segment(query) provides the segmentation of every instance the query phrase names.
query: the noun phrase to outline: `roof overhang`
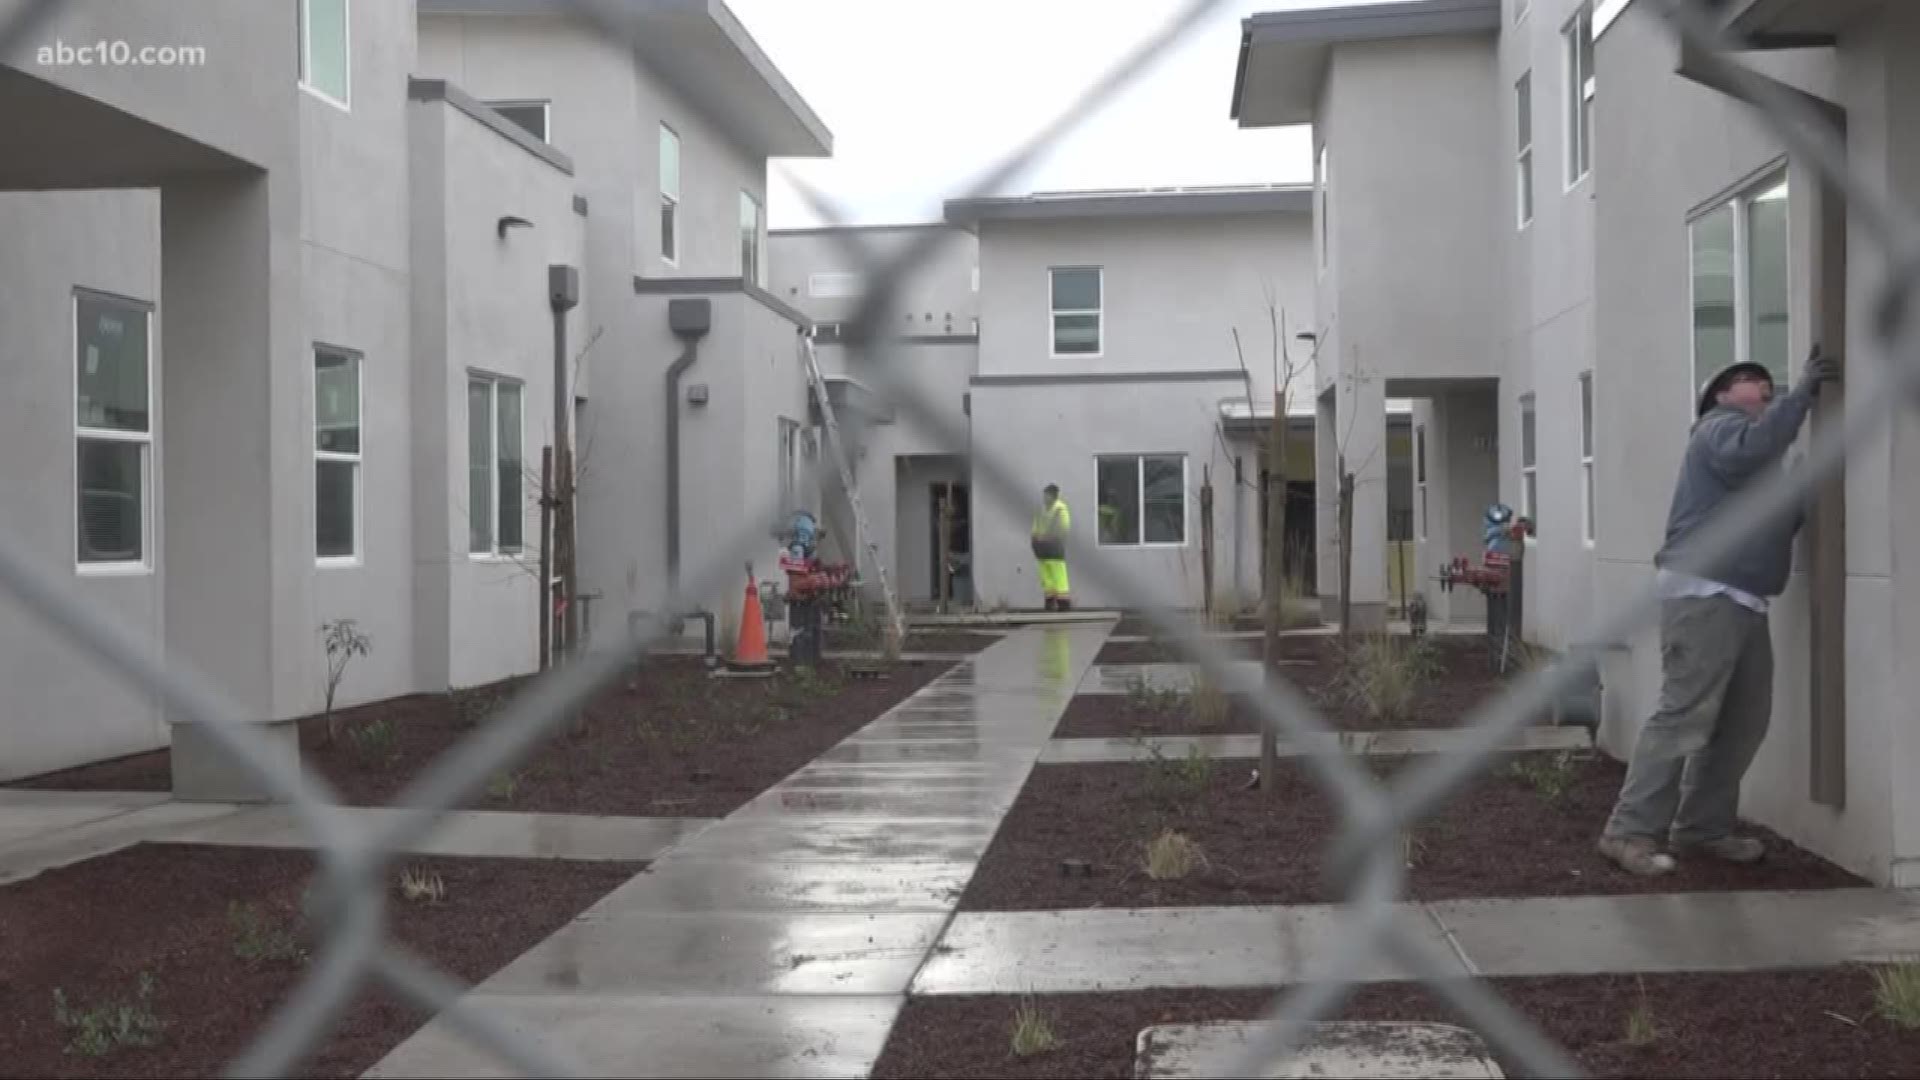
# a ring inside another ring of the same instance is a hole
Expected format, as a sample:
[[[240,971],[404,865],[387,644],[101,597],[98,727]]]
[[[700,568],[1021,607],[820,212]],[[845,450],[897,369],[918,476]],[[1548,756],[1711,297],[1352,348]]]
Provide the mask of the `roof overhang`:
[[[1136,189],[949,200],[945,205],[945,219],[949,224],[970,228],[984,221],[1037,221],[1220,216],[1243,214],[1293,213],[1310,214],[1312,207],[1312,189],[1304,185],[1266,185],[1257,187]]]
[[[832,153],[831,133],[722,0],[578,0],[564,7],[631,44],[638,59],[745,148],[768,157],[825,157]],[[552,16],[557,9],[551,0],[416,0],[419,14]]]
[[[1334,46],[1341,43],[1432,36],[1497,33],[1501,25],[1502,0],[1401,0],[1390,2],[1257,13],[1245,19],[1229,117],[1250,128],[1313,123]]]
[[[1721,13],[1726,29],[1756,50],[1830,47],[1836,44],[1837,35],[1862,18],[1875,13],[1886,5],[1886,0],[1720,0]]]

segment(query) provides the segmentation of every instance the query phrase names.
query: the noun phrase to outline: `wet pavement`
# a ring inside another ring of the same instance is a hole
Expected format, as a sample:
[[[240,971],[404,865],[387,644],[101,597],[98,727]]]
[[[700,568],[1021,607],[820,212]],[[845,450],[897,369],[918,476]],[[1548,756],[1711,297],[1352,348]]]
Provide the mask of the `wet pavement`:
[[[940,940],[970,876],[1114,623],[1102,622],[1016,629],[723,820],[701,831],[474,990],[469,1001],[597,1076],[864,1076],[877,1058],[908,989]],[[509,1071],[435,1021],[392,1052],[369,1076],[509,1075]]]

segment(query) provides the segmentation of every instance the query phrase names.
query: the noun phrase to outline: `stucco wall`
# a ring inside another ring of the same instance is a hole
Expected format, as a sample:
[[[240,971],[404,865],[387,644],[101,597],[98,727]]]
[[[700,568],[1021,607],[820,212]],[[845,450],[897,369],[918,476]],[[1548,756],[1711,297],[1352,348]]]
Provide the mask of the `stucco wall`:
[[[1235,383],[1198,381],[1187,383],[1131,384],[974,385],[974,441],[1011,459],[1016,470],[1032,482],[1022,504],[1008,507],[1002,491],[989,488],[976,462],[973,507],[976,594],[981,605],[1038,608],[1041,598],[1029,542],[1031,521],[1045,483],[1057,483],[1074,517],[1069,559],[1074,602],[1084,608],[1117,605],[1129,599],[1197,609],[1202,597],[1198,495],[1201,468],[1217,443],[1215,429],[1205,416]],[[1096,455],[1162,453],[1186,455],[1186,542],[1178,546],[1108,547],[1097,545]],[[1150,384],[1156,407],[1143,411],[1140,394]],[[1107,568],[1096,573],[1095,557]]]
[[[912,272],[889,283],[894,291],[881,328],[903,334],[970,334],[979,308],[976,272],[979,267],[979,242],[971,232],[942,224],[924,224],[908,226],[783,230],[769,234],[770,270],[768,284],[774,295],[824,323],[849,319],[857,310],[864,296],[817,295],[811,285],[831,286],[828,280],[814,281],[814,275],[859,272],[866,260],[885,260],[896,256],[910,245],[931,244],[929,255]],[[861,277],[867,287],[875,283]]]
[[[74,467],[75,357],[73,291],[76,286],[155,304],[159,293],[159,202],[156,193],[0,194],[0,328],[0,366],[8,390],[0,396],[0,442],[12,467],[0,469],[0,502],[9,507],[5,528],[51,575],[75,580],[85,596],[139,635],[158,641],[162,634],[160,574],[101,576],[75,574],[77,520]],[[13,603],[0,604],[0,723],[0,780],[98,758],[164,746],[167,734],[157,704],[134,693]],[[157,317],[150,328],[157,405],[158,380],[166,369]],[[163,479],[157,455],[165,450],[165,415],[156,415],[153,481]],[[165,506],[165,490],[155,483],[153,505]]]

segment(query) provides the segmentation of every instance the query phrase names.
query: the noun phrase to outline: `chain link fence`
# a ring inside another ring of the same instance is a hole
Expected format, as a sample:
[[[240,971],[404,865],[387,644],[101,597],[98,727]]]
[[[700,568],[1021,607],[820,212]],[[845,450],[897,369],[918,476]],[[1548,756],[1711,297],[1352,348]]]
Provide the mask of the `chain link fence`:
[[[47,572],[5,528],[0,528],[0,587],[59,634],[165,702],[172,714],[205,722],[219,742],[286,800],[313,837],[321,867],[312,902],[328,936],[309,975],[228,1072],[234,1076],[285,1076],[330,1030],[353,996],[373,979],[423,1007],[529,1076],[576,1076],[581,1071],[514,1034],[462,996],[467,989],[384,936],[389,860],[423,838],[444,813],[522,757],[594,696],[616,684],[629,665],[668,629],[657,623],[619,649],[590,654],[531,683],[491,724],[437,761],[395,801],[409,812],[373,835],[356,834],[328,811],[333,794],[317,775],[272,756],[237,708],[196,673],[168,666],[150,645],[80,593],[70,575]],[[1327,871],[1347,895],[1332,978],[1295,987],[1279,996],[1231,1074],[1253,1076],[1297,1044],[1308,1024],[1335,1014],[1354,990],[1352,975],[1384,959],[1411,970],[1484,1035],[1496,1053],[1535,1076],[1581,1075],[1568,1055],[1478,979],[1458,977],[1456,959],[1391,919],[1405,882],[1398,837],[1491,766],[1496,750],[1598,659],[1587,645],[1524,677],[1462,722],[1466,739],[1381,783],[1355,759],[1338,752],[1309,752],[1302,759],[1343,810],[1344,828],[1328,850]],[[1834,479],[1846,457],[1920,391],[1920,365],[1913,360],[1910,302],[1920,277],[1920,219],[1873,180],[1850,169],[1841,135],[1810,103],[1742,66],[1707,0],[1640,0],[1635,9],[1660,17],[1735,94],[1754,104],[1796,161],[1811,165],[1846,201],[1859,229],[1877,248],[1871,351],[1888,358],[1883,392],[1851,403],[1838,430],[1819,430],[1803,466],[1739,497],[1672,564],[1682,570],[1710,565],[1757,525]],[[888,399],[895,412],[954,445],[967,445],[964,433],[897,373],[884,324],[894,287],[932,259],[938,239],[930,232],[882,259],[843,233],[844,253],[864,268],[867,288],[856,317],[845,322],[848,362],[860,379]],[[1143,74],[1205,20],[1225,15],[1225,0],[1184,0],[1174,17],[1031,138],[985,170],[961,197],[991,196]],[[1128,576],[1107,565],[1098,546],[1073,544],[1079,572],[1147,617],[1224,686],[1230,657],[1177,614],[1153,607]],[[1279,681],[1253,700],[1264,724],[1303,746],[1322,746],[1330,728],[1301,695]],[[1026,508],[1026,486],[1010,455],[976,447],[972,463],[976,488],[1018,516]],[[713,551],[663,611],[724,586],[763,537],[739,536],[728,550]],[[1650,585],[1575,638],[1589,643],[1620,640],[1653,623],[1660,602]],[[0,57],[14,57],[52,19],[58,0],[24,0],[0,26]],[[628,5],[613,0],[559,0],[616,40],[639,34]],[[817,213],[832,225],[850,220],[828,197],[802,188]]]

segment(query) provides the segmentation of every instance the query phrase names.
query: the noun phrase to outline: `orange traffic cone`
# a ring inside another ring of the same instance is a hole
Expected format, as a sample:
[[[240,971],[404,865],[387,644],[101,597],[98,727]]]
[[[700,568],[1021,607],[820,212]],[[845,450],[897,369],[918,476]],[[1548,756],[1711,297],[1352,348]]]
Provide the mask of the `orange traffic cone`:
[[[728,660],[728,668],[738,672],[772,672],[774,665],[768,655],[764,620],[757,585],[753,578],[751,564],[748,564],[743,609],[734,655]]]

